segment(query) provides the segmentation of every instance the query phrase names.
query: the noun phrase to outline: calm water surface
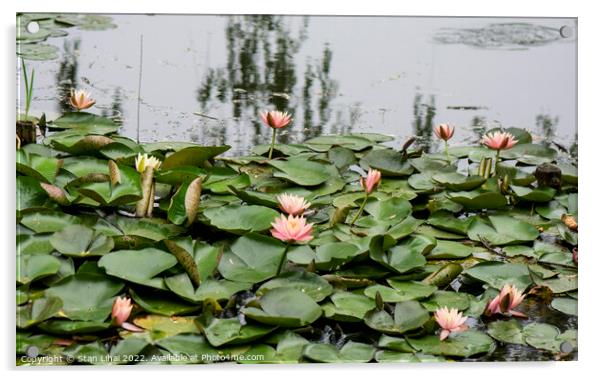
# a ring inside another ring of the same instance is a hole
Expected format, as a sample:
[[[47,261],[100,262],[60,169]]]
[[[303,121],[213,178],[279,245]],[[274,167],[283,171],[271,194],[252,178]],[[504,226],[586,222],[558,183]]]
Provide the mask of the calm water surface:
[[[121,134],[144,142],[167,140],[193,141],[205,144],[228,144],[233,147],[229,154],[245,154],[255,144],[269,142],[269,131],[258,122],[258,113],[264,109],[282,109],[294,113],[294,125],[281,135],[281,142],[294,142],[321,134],[371,131],[395,135],[398,144],[411,135],[431,136],[432,125],[448,121],[461,129],[453,142],[457,144],[476,140],[482,129],[496,126],[529,128],[539,139],[555,139],[568,147],[576,141],[576,19],[425,18],[387,17],[219,16],[181,15],[112,15],[117,28],[103,31],[81,31],[70,27],[68,36],[47,40],[61,49],[60,57],[54,61],[30,62],[36,70],[34,114],[44,112],[51,118],[68,109],[65,99],[70,87],[81,87],[91,91],[98,101],[95,111],[115,117],[122,122]],[[142,76],[140,116],[137,111],[141,36],[142,42]],[[567,25],[573,33],[564,39],[559,30]],[[428,146],[430,137],[423,140]]]

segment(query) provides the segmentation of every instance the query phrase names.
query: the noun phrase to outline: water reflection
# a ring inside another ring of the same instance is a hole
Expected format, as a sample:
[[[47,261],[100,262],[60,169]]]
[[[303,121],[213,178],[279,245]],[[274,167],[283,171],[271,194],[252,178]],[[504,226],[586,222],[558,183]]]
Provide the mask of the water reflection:
[[[297,66],[299,51],[306,40],[309,21],[308,17],[297,18],[298,24],[290,23],[292,19],[281,16],[261,15],[263,16],[229,16],[225,31],[227,46],[227,62],[225,68],[212,68],[208,70],[196,93],[197,100],[200,106],[200,113],[206,118],[211,118],[211,111],[220,107],[217,103],[231,104],[231,119],[236,120],[249,121],[253,130],[251,144],[265,143],[269,131],[258,121],[257,116],[261,110],[268,108],[288,111],[296,121],[291,129],[277,135],[280,143],[288,143],[322,134],[324,127],[331,119],[331,101],[338,89],[338,83],[330,77],[333,52],[327,43],[324,47],[320,59],[311,58],[306,62],[302,83],[298,83],[299,70]],[[214,131],[222,140],[226,139],[225,130]]]
[[[71,107],[69,104],[68,100],[70,96],[70,90],[77,87],[77,82],[78,64],[77,55],[82,41],[79,39],[70,40],[65,38],[63,45],[63,50],[62,59],[59,64],[58,70],[55,77],[58,103],[57,101],[57,110],[60,114],[71,111]]]
[[[424,95],[419,92],[414,96],[413,107],[413,114],[414,118],[413,125],[414,132],[425,152],[430,152],[433,140],[433,120],[436,114],[435,97],[434,95],[430,95],[427,102],[423,100]]]
[[[556,129],[558,125],[559,121],[559,117],[553,117],[548,114],[538,114],[536,117],[536,123],[537,131],[541,134],[541,138],[543,139],[541,143],[548,146],[552,143],[556,135]]]

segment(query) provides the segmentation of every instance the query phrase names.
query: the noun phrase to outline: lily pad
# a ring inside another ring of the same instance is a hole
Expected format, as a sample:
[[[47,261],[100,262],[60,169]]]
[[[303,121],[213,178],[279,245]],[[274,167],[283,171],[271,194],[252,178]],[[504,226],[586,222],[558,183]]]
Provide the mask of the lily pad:
[[[282,178],[297,184],[304,186],[315,186],[321,184],[330,179],[330,176],[325,172],[328,165],[312,161],[301,159],[290,159],[286,161],[270,161],[269,164],[279,170],[273,173],[275,177]]]
[[[174,266],[178,263],[176,258],[172,254],[153,248],[147,248],[140,250],[122,250],[111,253],[104,256],[99,260],[98,265],[106,270],[107,274],[135,283],[159,289],[166,289],[163,278],[156,275]]]
[[[408,331],[420,328],[430,319],[429,313],[418,301],[410,300],[396,303],[393,317],[387,311],[375,309],[369,312],[365,317],[365,322],[368,327],[381,332],[393,334],[402,334]]]
[[[269,291],[259,299],[260,308],[247,307],[243,309],[243,313],[248,317],[264,324],[287,327],[300,327],[311,323],[318,319],[322,314],[322,310],[318,304],[310,297],[297,289],[291,288],[276,288]]]
[[[410,176],[414,170],[409,161],[405,160],[402,154],[393,150],[387,149],[374,150],[374,148],[359,161],[363,168],[372,168],[381,171],[384,176]]]
[[[101,256],[107,254],[113,249],[114,245],[113,239],[101,233],[83,225],[69,225],[61,231],[54,233],[50,240],[50,242],[55,249],[65,256],[79,257],[96,256]]]
[[[241,325],[239,318],[229,318],[221,319],[212,317],[209,312],[197,319],[197,321],[202,328],[204,334],[211,345],[217,347],[228,344],[239,344],[249,342],[255,340],[264,336],[276,329],[275,327],[270,327],[262,325]]]
[[[57,297],[62,300],[63,306],[62,311],[70,320],[93,321],[100,322],[105,320],[111,312],[114,297],[125,285],[121,282],[114,280],[102,275],[83,273],[77,273],[62,280],[50,288],[46,290],[46,295]]]
[[[208,218],[212,226],[235,233],[240,234],[253,231],[264,231],[271,228],[271,224],[280,214],[276,211],[267,207],[255,205],[226,205],[228,206],[216,207],[207,209],[203,212],[204,216]]]
[[[260,296],[269,291],[275,288],[295,288],[308,295],[315,301],[317,302],[321,301],[332,293],[333,289],[330,283],[317,274],[305,271],[294,271],[290,272],[287,272],[263,284],[257,289],[256,294]]]
[[[466,270],[465,269],[465,274],[475,279],[485,282],[495,288],[500,289],[506,284],[514,284],[520,291],[524,291],[532,282],[529,270],[527,265],[515,263],[492,262],[482,262]]]
[[[452,333],[452,335],[443,341],[440,341],[438,336],[431,335],[419,338],[407,338],[408,343],[414,348],[419,351],[426,354],[451,356],[460,357],[468,357],[479,354],[487,353],[495,348],[495,342],[487,334],[473,330],[469,330],[459,333]]]
[[[493,245],[499,245],[514,244],[531,241],[535,240],[539,235],[539,231],[532,225],[526,222],[510,216],[489,216],[487,220],[480,217],[474,218],[471,223],[468,230],[468,235],[472,241],[480,241],[484,239]]]
[[[303,353],[305,357],[315,362],[330,363],[362,363],[369,362],[377,351],[373,346],[361,343],[351,341],[347,343],[338,351],[335,346],[328,344],[321,343],[319,344],[310,344],[306,346]]]
[[[254,283],[266,280],[276,276],[282,259],[285,252],[285,246],[280,242],[272,238],[257,234],[251,233],[237,239],[224,253],[219,263],[218,269],[224,278],[234,281]]]
[[[230,146],[224,145],[226,146],[194,146],[186,147],[171,154],[166,157],[161,166],[161,170],[167,170],[185,166],[196,166],[194,167],[202,166],[204,162],[230,149]]]

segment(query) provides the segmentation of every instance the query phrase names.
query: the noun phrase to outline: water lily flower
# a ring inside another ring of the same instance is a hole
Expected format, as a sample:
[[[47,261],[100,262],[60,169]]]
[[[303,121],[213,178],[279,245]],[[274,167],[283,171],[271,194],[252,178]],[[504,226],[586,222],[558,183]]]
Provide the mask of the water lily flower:
[[[440,333],[440,341],[444,340],[453,332],[460,332],[468,329],[468,326],[464,324],[467,319],[467,316],[463,316],[463,313],[458,311],[458,309],[454,308],[448,309],[447,305],[446,307],[441,308],[437,309],[434,316],[436,321],[442,329]]]
[[[275,129],[280,129],[285,127],[292,121],[292,117],[287,112],[275,111],[265,111],[260,114],[261,118],[265,125]]]
[[[435,127],[434,132],[438,138],[442,139],[444,142],[444,151],[448,161],[450,161],[448,151],[448,140],[451,139],[454,134],[455,128],[449,124],[443,123]]]
[[[155,170],[158,170],[162,162],[154,156],[148,156],[148,154],[141,154],[139,152],[135,160],[135,165],[136,169],[139,173],[143,173],[147,167],[151,167]]]
[[[360,183],[361,187],[365,190],[365,196],[363,201],[358,211],[355,216],[351,222],[351,225],[354,225],[357,220],[362,213],[367,202],[369,196],[376,188],[379,184],[381,179],[381,171],[370,168],[366,177],[360,177]]]
[[[498,313],[502,314],[507,313],[514,316],[521,317],[527,317],[526,315],[518,311],[514,310],[524,299],[526,295],[521,293],[514,285],[505,284],[499,294],[493,299],[489,303],[485,312],[488,315],[492,315]]]
[[[360,178],[360,184],[364,191],[368,194],[372,193],[375,188],[377,187],[380,182],[381,178],[381,172],[373,169],[369,169],[367,176]]]
[[[447,142],[447,141],[453,137],[455,129],[454,127],[448,124],[444,123],[442,123],[435,127],[434,131],[437,137]]]
[[[116,325],[133,332],[139,332],[144,330],[130,323],[126,322],[130,315],[133,308],[133,306],[130,299],[126,297],[117,297],[113,304],[111,316],[112,322]]]
[[[133,308],[133,306],[130,299],[126,297],[120,298],[122,297],[117,297],[113,303],[112,312],[112,320],[116,326],[121,326],[125,322],[126,322],[130,315]]]
[[[270,127],[273,129],[272,136],[272,140],[268,158],[271,159],[273,154],[273,151],[276,139],[276,133],[277,129],[280,129],[285,127],[291,123],[292,119],[291,115],[286,112],[276,111],[265,111],[260,113],[260,117],[265,125]]]
[[[79,111],[90,108],[94,105],[96,101],[90,97],[89,92],[79,89],[75,90],[71,89],[70,101],[70,105]]]
[[[301,216],[297,216],[289,215],[288,217],[281,215],[271,224],[273,228],[271,231],[272,236],[284,242],[305,242],[313,239],[312,233],[313,231],[313,223],[307,223],[305,218]]]
[[[311,203],[307,202],[303,197],[285,193],[276,197],[279,203],[279,208],[284,212],[290,215],[297,216],[302,214],[310,207]]]
[[[499,151],[509,149],[513,147],[518,142],[512,134],[507,132],[503,132],[495,131],[497,132],[487,134],[482,138],[481,143],[491,149]]]
[[[507,132],[501,132],[497,131],[492,133],[487,134],[482,138],[481,143],[491,149],[496,151],[495,168],[497,174],[497,169],[499,161],[500,155],[501,150],[504,150],[512,148],[518,142],[512,134]]]

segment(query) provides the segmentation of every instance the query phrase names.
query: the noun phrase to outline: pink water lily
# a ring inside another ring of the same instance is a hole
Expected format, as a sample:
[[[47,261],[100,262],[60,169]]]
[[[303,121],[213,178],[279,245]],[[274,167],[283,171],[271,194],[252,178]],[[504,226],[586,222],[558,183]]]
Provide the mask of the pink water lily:
[[[515,285],[505,284],[499,294],[493,299],[489,303],[485,312],[489,316],[497,313],[502,314],[508,313],[511,315],[519,317],[527,317],[524,313],[514,310],[517,306],[521,304],[526,295],[521,293]]]
[[[312,223],[307,223],[305,218],[301,216],[297,216],[289,215],[288,217],[281,215],[271,224],[274,228],[271,231],[272,236],[284,242],[306,242],[312,239],[313,225]]]
[[[126,297],[117,297],[113,304],[111,316],[112,322],[116,325],[133,332],[140,332],[144,330],[132,324],[127,322],[127,320],[130,316],[133,306],[130,299]]]
[[[360,185],[368,195],[373,192],[379,184],[381,179],[381,172],[373,169],[369,169],[367,176],[360,178]]]
[[[291,123],[292,119],[291,115],[286,112],[276,111],[265,111],[260,113],[260,116],[264,124],[272,128],[272,137],[271,144],[268,156],[268,159],[272,159],[273,152],[276,140],[276,134],[277,130],[285,127]]]
[[[464,324],[467,319],[467,316],[463,316],[463,313],[458,311],[458,309],[454,308],[448,309],[448,307],[444,307],[436,310],[434,317],[436,321],[442,329],[440,333],[440,341],[444,340],[453,332],[461,332],[469,328]]]
[[[500,151],[512,148],[518,142],[512,134],[507,132],[501,132],[497,131],[492,133],[487,134],[482,138],[481,143],[491,149]]]
[[[287,112],[275,111],[265,111],[260,113],[260,117],[265,125],[275,129],[280,129],[285,127],[292,121],[292,117]]]
[[[284,193],[276,197],[279,203],[279,208],[284,212],[290,215],[297,216],[302,214],[310,207],[311,203],[308,202],[302,197],[291,194]]]
[[[95,104],[95,100],[91,98],[90,94],[86,91],[79,89],[75,90],[71,88],[70,103],[71,106],[79,111],[82,110],[87,109],[91,107]]]
[[[454,134],[455,128],[449,124],[443,123],[435,127],[434,132],[438,138],[443,139],[441,140],[447,141],[452,138]]]
[[[130,299],[125,297],[121,298],[122,297],[117,297],[113,303],[112,312],[112,319],[115,325],[120,326],[125,322],[126,322],[130,315],[133,308],[133,306]]]

